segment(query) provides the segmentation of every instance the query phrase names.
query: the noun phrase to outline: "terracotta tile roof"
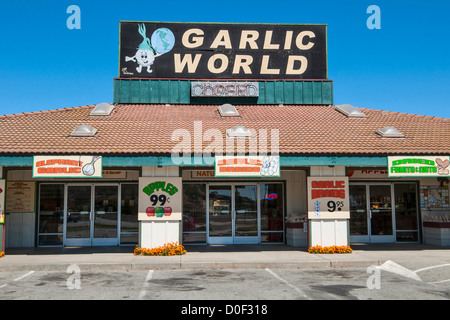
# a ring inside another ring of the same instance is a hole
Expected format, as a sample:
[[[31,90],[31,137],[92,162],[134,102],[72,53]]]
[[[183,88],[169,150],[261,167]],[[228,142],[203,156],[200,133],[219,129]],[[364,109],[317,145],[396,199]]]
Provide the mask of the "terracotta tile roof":
[[[257,132],[256,140],[261,140],[260,129],[267,129],[267,147],[270,152],[271,129],[279,129],[279,146],[280,154],[312,155],[317,154],[352,155],[424,154],[450,154],[450,119],[437,118],[361,108],[368,118],[349,118],[329,106],[280,105],[236,105],[241,117],[222,118],[215,105],[173,105],[149,104],[145,105],[117,105],[110,116],[102,117],[88,116],[94,106],[88,106],[20,114],[0,116],[0,154],[140,154],[144,155],[157,154],[170,154],[173,148],[180,142],[181,138],[170,140],[175,129],[182,129],[181,133],[188,133],[194,147],[194,121],[203,134],[207,133],[209,129],[217,129],[221,132],[225,151],[226,130],[240,124]],[[94,137],[70,137],[71,132],[80,124],[87,124],[99,130]],[[394,126],[405,135],[405,138],[381,138],[375,131],[386,126]],[[203,149],[212,143],[210,141],[203,141]],[[249,139],[245,139],[247,147]],[[199,142],[202,136],[197,136]]]

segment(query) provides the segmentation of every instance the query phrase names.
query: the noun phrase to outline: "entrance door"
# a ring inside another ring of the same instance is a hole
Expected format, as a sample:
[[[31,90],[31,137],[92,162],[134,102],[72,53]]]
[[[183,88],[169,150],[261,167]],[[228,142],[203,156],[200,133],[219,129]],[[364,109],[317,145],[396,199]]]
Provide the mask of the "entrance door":
[[[386,185],[369,185],[369,209],[371,242],[395,242],[393,227],[392,193],[392,188],[390,184]]]
[[[208,243],[213,244],[253,243],[259,243],[258,222],[257,193],[257,184],[235,184],[233,185],[209,185],[208,200],[209,207],[208,222],[209,227],[208,238]]]
[[[351,242],[363,242],[367,243],[372,242],[395,242],[393,223],[392,192],[392,184],[352,184],[350,187],[350,232]]]
[[[64,246],[118,245],[118,185],[68,185],[66,195],[67,195],[65,215],[65,227]]]

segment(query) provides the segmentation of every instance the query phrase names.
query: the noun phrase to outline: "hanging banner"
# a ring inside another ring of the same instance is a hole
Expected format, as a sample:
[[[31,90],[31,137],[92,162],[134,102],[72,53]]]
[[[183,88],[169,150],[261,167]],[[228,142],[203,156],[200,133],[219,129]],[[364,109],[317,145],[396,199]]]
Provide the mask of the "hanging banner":
[[[123,78],[178,79],[252,79],[256,80],[269,79],[327,79],[327,25],[285,24],[191,23],[120,21],[119,77]]]
[[[450,177],[450,156],[388,156],[388,176],[391,177]]]
[[[102,178],[102,156],[96,156],[87,155],[77,156],[69,156],[62,155],[58,156],[33,156],[33,178]]]
[[[181,220],[182,214],[182,177],[141,177],[139,180],[139,205],[138,220],[144,221],[159,220]]]
[[[350,219],[348,184],[348,177],[307,177],[308,189],[308,219]]]
[[[280,169],[279,156],[215,156],[215,177],[280,177]]]

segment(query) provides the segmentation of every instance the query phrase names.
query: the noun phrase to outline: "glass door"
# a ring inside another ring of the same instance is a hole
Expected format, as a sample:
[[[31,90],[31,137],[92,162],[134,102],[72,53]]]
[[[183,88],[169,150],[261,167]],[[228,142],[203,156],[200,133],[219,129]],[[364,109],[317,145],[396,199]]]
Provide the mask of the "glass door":
[[[96,185],[95,188],[94,206],[93,217],[93,238],[92,245],[118,245],[118,185]]]
[[[350,242],[373,243],[391,243],[395,242],[393,206],[393,191],[392,184],[372,183],[354,183],[349,186],[350,198]]]
[[[66,199],[64,245],[67,246],[79,246],[118,245],[118,206],[119,200],[118,185],[98,185],[86,184],[84,185],[67,185]]]
[[[234,225],[233,216],[234,204],[233,206],[232,185],[226,185],[222,186],[216,185],[209,185],[209,199],[208,203],[209,207],[209,216],[208,214],[209,222],[209,229],[208,242],[211,244],[233,244],[233,231]]]
[[[259,243],[258,232],[258,226],[257,189],[257,185],[234,185],[234,243]]]
[[[257,184],[256,184],[209,185],[208,216],[208,243],[213,244],[226,244],[241,243],[239,244],[259,243],[258,203],[257,198],[258,195]]]
[[[369,185],[370,199],[369,197],[370,228],[371,242],[395,242],[393,227],[392,192],[391,184],[384,185]]]
[[[66,227],[64,245],[69,246],[90,246],[91,242],[92,198],[92,186],[88,185],[69,185],[67,187],[66,216]]]
[[[369,242],[368,210],[367,197],[367,185],[349,185],[350,201],[350,219],[349,223],[350,229],[350,242],[360,242],[365,243]]]

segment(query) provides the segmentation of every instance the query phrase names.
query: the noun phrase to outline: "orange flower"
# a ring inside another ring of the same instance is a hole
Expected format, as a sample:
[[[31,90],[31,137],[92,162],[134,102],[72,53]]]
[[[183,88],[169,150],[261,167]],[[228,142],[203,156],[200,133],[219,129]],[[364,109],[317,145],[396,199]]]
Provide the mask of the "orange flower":
[[[352,249],[348,246],[344,245],[345,246],[332,246],[324,247],[317,245],[316,246],[310,247],[308,250],[309,253],[323,253],[327,254],[342,253],[352,253]]]
[[[155,256],[162,256],[181,255],[185,254],[187,252],[182,245],[178,245],[178,243],[176,242],[170,242],[172,243],[167,243],[162,246],[150,249],[146,248],[142,248],[138,246],[134,249],[134,255]]]

